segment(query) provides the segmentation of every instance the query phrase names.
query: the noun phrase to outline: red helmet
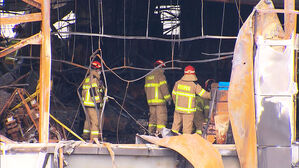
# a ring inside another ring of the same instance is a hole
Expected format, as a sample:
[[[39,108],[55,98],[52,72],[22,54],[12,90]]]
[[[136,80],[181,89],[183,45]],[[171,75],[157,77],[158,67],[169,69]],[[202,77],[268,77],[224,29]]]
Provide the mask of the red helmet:
[[[166,66],[164,62],[165,61],[159,60],[157,60],[154,64],[155,67],[161,65],[159,64],[163,64],[162,67],[165,67]]]
[[[190,74],[195,75],[195,70],[193,66],[189,65],[186,67],[185,66],[184,73],[185,74]]]
[[[97,61],[93,61],[91,65],[92,68],[99,69],[101,68],[101,63]]]

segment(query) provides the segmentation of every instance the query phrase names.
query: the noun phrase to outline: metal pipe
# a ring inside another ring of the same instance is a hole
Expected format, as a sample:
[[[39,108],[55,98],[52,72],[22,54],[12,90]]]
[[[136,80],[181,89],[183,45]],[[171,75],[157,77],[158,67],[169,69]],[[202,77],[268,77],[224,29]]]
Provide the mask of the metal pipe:
[[[109,38],[119,39],[136,40],[154,40],[158,41],[175,42],[184,42],[196,40],[207,39],[221,39],[234,40],[238,37],[234,36],[218,36],[208,35],[192,37],[188,38],[180,39],[170,39],[154,37],[136,36],[126,36],[116,35],[102,34],[94,33],[76,32],[60,32],[60,34],[75,35],[89,36],[93,36]],[[59,34],[56,32],[51,33],[51,34],[55,35]]]

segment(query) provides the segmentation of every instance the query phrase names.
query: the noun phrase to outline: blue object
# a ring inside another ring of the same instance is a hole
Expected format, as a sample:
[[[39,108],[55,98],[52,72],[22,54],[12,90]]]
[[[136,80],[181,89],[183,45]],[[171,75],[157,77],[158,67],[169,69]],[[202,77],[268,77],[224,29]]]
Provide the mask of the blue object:
[[[229,86],[229,82],[219,82],[218,85],[218,90],[228,90]]]

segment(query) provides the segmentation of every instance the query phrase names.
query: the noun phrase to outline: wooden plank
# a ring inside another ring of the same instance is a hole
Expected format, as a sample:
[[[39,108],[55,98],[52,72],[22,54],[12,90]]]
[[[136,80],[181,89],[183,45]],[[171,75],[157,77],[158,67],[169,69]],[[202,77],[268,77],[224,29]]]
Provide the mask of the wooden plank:
[[[6,56],[6,55],[11,53],[27,45],[32,44],[40,44],[41,38],[41,34],[39,33],[37,34],[36,34],[17,43],[13,45],[12,45],[5,49],[1,51],[0,52],[0,58]]]
[[[16,24],[30,22],[41,21],[41,13],[30,13],[32,14],[27,14],[18,16],[10,17],[4,17],[0,18],[0,25],[12,24]]]
[[[39,9],[41,9],[41,5],[39,1],[35,0],[21,0],[24,2]]]
[[[40,88],[39,105],[40,114],[39,127],[39,133],[40,131],[39,138],[39,142],[42,143],[48,143],[49,133],[49,120],[50,114],[49,116],[50,106],[50,98],[51,80],[50,82],[51,74],[51,52],[50,31],[50,1],[48,0],[42,0],[41,2],[42,10],[41,8],[42,16],[42,24],[41,28],[42,32],[42,43],[41,47],[40,66],[40,75],[39,84]]]

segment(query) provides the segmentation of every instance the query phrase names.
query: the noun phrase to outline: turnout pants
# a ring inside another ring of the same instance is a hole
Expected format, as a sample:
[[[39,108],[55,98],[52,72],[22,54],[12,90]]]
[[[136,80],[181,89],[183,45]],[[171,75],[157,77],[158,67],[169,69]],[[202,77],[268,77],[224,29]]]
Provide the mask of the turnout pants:
[[[199,110],[197,110],[194,114],[194,123],[196,131],[196,133],[201,134],[202,134],[202,132],[203,124],[205,120],[204,121],[204,116],[203,111]]]
[[[166,105],[149,105],[150,114],[149,117],[149,126],[148,128],[150,133],[154,133],[159,132],[164,128],[166,127],[167,119],[167,110]]]
[[[172,127],[172,131],[178,133],[183,125],[183,133],[186,134],[191,134],[193,129],[193,123],[194,117],[194,113],[188,113],[190,114],[184,113],[174,112],[174,118]]]
[[[97,113],[95,108],[93,107],[86,107],[85,105],[86,114],[87,112],[88,118],[86,115],[86,119],[84,123],[83,137],[87,139],[88,138],[90,138],[91,139],[100,137],[100,132],[102,132],[99,127],[99,125]],[[101,115],[101,108],[99,108],[99,115]],[[102,121],[102,125],[101,129],[103,127],[103,123]]]

